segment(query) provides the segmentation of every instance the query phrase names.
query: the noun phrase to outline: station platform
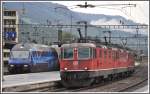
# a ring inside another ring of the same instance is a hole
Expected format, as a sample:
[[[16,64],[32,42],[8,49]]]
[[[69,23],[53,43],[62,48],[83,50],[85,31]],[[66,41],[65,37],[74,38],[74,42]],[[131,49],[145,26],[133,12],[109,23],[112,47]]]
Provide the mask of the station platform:
[[[4,89],[12,87],[24,86],[26,85],[35,84],[47,82],[54,82],[59,81],[61,80],[59,71],[53,71],[51,72],[46,72],[34,73],[22,74],[10,75],[4,76],[4,81],[2,81],[2,88]]]
[[[145,86],[141,88],[134,91],[135,92],[150,92],[148,90],[148,86]]]

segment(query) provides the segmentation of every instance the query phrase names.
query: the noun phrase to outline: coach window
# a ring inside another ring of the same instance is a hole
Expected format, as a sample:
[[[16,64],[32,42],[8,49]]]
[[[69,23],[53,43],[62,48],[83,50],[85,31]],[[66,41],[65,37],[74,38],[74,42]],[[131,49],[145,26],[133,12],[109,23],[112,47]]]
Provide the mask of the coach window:
[[[63,53],[63,58],[66,59],[73,59],[73,48],[64,48]]]

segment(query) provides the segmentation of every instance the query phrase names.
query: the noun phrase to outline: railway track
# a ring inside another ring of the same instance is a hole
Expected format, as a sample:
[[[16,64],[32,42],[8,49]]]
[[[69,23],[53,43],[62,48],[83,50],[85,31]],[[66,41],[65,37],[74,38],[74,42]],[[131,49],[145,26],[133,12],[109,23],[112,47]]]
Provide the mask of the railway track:
[[[96,84],[93,84],[92,86],[80,88],[69,88],[69,89],[62,86],[60,82],[56,85],[52,87],[51,87],[48,85],[44,85],[38,88],[30,89],[31,90],[21,91],[22,92],[125,92],[130,88],[136,87],[138,85],[142,84],[144,82],[148,83],[147,82],[148,77],[147,74],[148,76],[147,69],[148,71],[147,66],[147,64],[144,63],[142,64],[136,68],[136,70],[132,76],[126,78],[122,78],[111,81],[104,81],[100,83]]]
[[[145,79],[131,86],[129,86],[118,91],[120,92],[124,92],[129,91],[127,90],[135,87],[136,87],[141,84],[148,81],[148,79]]]
[[[105,82],[98,84],[93,85],[88,87],[78,88],[69,88],[71,89],[63,88],[64,87],[50,91],[49,90],[45,92],[124,92],[128,89],[136,86],[146,81],[147,81],[147,79],[143,79],[139,80],[139,79],[133,81],[133,79],[135,79],[134,77],[130,77],[123,80],[118,80],[109,82]],[[130,82],[128,81],[129,79],[130,81]],[[131,83],[132,82],[134,83]]]
[[[148,77],[147,79],[146,71],[147,69],[142,66],[140,66],[134,73],[132,76],[126,78],[122,78],[116,79],[112,81],[104,81],[100,83],[96,84],[93,84],[92,86],[80,88],[69,88],[69,89],[62,86],[60,82],[56,85],[52,87],[51,87],[48,85],[44,85],[38,88],[30,89],[31,90],[21,91],[24,92],[126,92],[128,89],[136,86],[143,83],[143,82],[147,81]],[[143,71],[140,70],[143,69]],[[143,73],[145,74],[142,74]]]
[[[100,83],[96,84],[93,84],[92,86],[80,88],[68,88],[70,89],[63,87],[59,82],[59,84],[53,87],[51,87],[47,86],[36,89],[31,90],[27,91],[23,91],[26,92],[126,92],[127,90],[137,86],[137,85],[141,84],[146,81],[148,81],[148,78],[146,77],[146,73],[145,73],[141,75],[138,75],[146,71],[146,68],[145,71],[140,71],[142,67],[138,69],[137,69],[133,75],[129,77],[125,78],[121,78],[116,80],[110,81],[106,81],[106,82],[104,81]]]
[[[121,78],[118,80],[109,81],[105,82],[100,82],[102,83],[92,85],[92,86],[80,88],[71,88],[69,89],[62,87],[51,91],[49,90],[45,92],[125,92],[129,89],[133,88],[143,83],[146,83],[147,85],[148,78],[147,63],[146,65],[144,64],[140,65],[142,66],[138,66],[136,70],[132,76],[125,78],[126,79]]]

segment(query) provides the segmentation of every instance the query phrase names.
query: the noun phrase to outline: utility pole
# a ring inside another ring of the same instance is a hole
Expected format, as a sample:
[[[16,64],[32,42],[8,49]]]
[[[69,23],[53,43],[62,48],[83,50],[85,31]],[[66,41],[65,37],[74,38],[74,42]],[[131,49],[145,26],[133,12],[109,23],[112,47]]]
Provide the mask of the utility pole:
[[[22,11],[23,16],[25,13],[25,7],[23,2]]]
[[[44,36],[42,36],[42,44],[45,44],[44,40]]]
[[[140,45],[139,41],[139,37],[138,39],[139,35],[139,28],[137,26],[136,31],[137,43],[137,50],[139,50],[139,43]]]
[[[108,31],[109,35],[109,43],[111,43],[111,31]]]
[[[147,38],[145,38],[145,46],[147,43]]]
[[[2,35],[4,36],[4,3],[2,3]],[[1,62],[2,70],[2,81],[4,81],[4,62],[2,58],[1,60],[2,64]],[[3,39],[3,48],[5,45],[5,41],[3,36],[2,41]],[[3,50],[2,52],[2,56],[5,56],[3,54]]]
[[[71,23],[70,32],[72,32],[72,17],[73,17],[71,13],[70,12],[71,19]]]
[[[60,47],[62,43],[62,25],[58,24],[58,46]]]
[[[45,44],[44,38],[45,39],[44,31],[42,31],[43,36],[42,37],[42,44]]]
[[[127,38],[122,38],[121,41],[122,39],[122,43],[124,47],[126,46],[127,42]]]
[[[22,36],[23,38],[23,42],[27,42],[25,36],[27,34],[28,34],[28,32],[26,33],[25,27],[26,28],[22,19],[20,18],[19,18],[21,22],[22,27],[19,28],[23,28],[19,31],[21,31],[21,42],[22,40]],[[24,1],[22,4],[22,10],[21,8],[22,12],[21,14],[23,18],[25,15],[25,10]],[[29,37],[28,36],[28,38],[29,38]]]
[[[39,36],[39,33],[37,31],[37,27],[35,25],[34,30],[34,34],[33,32],[32,36],[35,36],[35,42],[37,42],[37,36]]]
[[[24,42],[30,42],[30,41],[29,38],[30,40],[29,36],[29,32],[23,32],[21,33],[24,37]]]
[[[111,31],[103,31],[103,33],[109,33],[109,43],[111,43]],[[107,42],[106,36],[103,38],[105,38],[105,42]]]
[[[87,21],[79,21],[76,23],[81,24],[79,23],[84,23],[85,33],[85,44],[87,41]]]
[[[86,21],[84,22],[85,26],[85,42],[87,42],[87,22]]]

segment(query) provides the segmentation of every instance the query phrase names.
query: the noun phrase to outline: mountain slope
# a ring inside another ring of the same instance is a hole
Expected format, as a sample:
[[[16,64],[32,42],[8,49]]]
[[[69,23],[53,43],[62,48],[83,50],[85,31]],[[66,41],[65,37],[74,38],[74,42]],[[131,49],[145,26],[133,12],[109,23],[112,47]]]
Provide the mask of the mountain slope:
[[[101,25],[114,24],[121,24],[120,21],[123,21],[125,25],[126,24],[134,25],[138,24],[131,20],[128,20],[125,18],[117,15],[115,16],[100,14],[88,14],[84,13],[74,12],[70,10],[65,6],[59,4],[53,3],[47,3],[45,2],[41,3],[29,2],[31,3],[14,2],[8,3],[8,2],[4,4],[6,9],[18,10],[19,12],[20,23],[22,20],[24,23],[31,24],[47,24],[47,22],[51,23],[52,24],[59,24],[57,23],[66,24],[70,24],[71,22],[71,14],[72,16],[72,24],[76,24],[77,21],[79,21],[83,20],[88,21],[88,24],[93,24],[98,25],[103,24]],[[103,31],[107,31],[108,29],[88,27],[88,36],[91,36],[96,37],[94,36],[104,37],[104,35]],[[137,32],[132,33],[130,33],[136,30],[132,30],[131,32],[123,32],[122,30],[110,30],[114,32],[112,32],[112,37],[124,37],[135,36],[135,33]],[[130,39],[128,43],[130,44],[137,43],[137,39]],[[120,39],[116,39],[114,40],[111,41],[115,43],[120,43]],[[147,33],[149,32],[144,32],[144,35],[141,36],[147,37]],[[75,35],[78,36],[78,33],[76,32],[71,32]],[[82,28],[81,31],[84,36],[84,28]],[[22,10],[24,6],[24,10],[25,8],[24,14],[22,14]],[[72,31],[77,31],[76,28],[72,28]],[[145,43],[144,40],[141,39],[141,43]],[[66,31],[70,31],[70,29],[63,29]],[[147,48],[148,47],[144,48],[147,52]],[[62,8],[57,8],[60,7]],[[101,40],[103,40],[102,38]],[[57,28],[56,29],[57,31]]]

